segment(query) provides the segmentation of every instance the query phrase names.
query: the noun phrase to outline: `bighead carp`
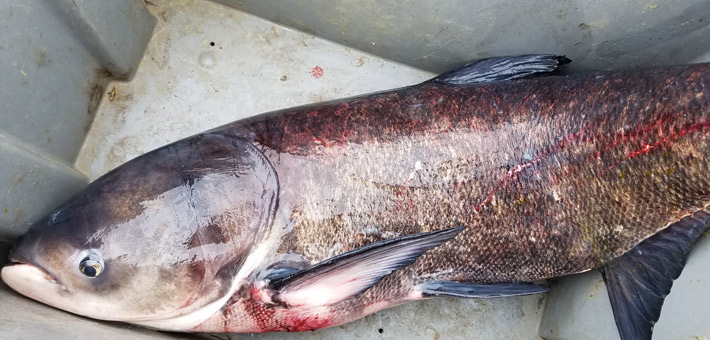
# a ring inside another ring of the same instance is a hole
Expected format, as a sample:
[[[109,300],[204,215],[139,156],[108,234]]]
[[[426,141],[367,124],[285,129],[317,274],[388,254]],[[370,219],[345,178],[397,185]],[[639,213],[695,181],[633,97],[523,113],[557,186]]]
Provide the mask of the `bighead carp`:
[[[263,114],[184,139],[136,158],[101,177],[33,226],[16,244],[1,278],[17,292],[52,306],[92,318],[126,322],[164,330],[199,332],[305,331],[339,325],[405,302],[440,296],[490,298],[547,292],[541,280],[597,269],[603,272],[621,339],[649,339],[665,298],[683,267],[687,252],[710,224],[710,64],[627,71],[558,75],[555,70],[568,59],[550,54],[484,59],[415,86]]]

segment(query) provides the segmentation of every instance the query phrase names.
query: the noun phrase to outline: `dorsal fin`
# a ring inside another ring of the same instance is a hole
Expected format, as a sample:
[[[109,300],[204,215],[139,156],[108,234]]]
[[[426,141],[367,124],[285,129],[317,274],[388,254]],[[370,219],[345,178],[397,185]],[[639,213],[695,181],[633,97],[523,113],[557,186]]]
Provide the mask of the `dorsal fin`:
[[[564,56],[548,54],[541,54],[537,55],[527,55],[504,57],[498,57],[490,58],[467,64],[451,71],[442,74],[429,81],[453,85],[465,85],[526,78],[536,76],[548,75],[558,69],[559,65],[570,63],[572,61]]]
[[[617,327],[622,340],[636,340],[651,339],[653,327],[659,318],[665,297],[670,291],[674,280],[681,274],[688,253],[696,241],[710,225],[710,213],[702,210],[675,223],[635,246],[632,250],[604,265],[601,270],[606,283]]]

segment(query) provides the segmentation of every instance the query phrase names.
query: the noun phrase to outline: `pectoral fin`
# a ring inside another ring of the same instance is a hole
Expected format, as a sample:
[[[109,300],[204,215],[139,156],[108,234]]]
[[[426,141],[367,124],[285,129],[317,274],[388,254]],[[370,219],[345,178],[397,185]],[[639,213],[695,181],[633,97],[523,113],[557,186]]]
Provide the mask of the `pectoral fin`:
[[[311,306],[328,305],[342,301],[360,293],[374,285],[387,275],[394,271],[410,265],[420,256],[428,250],[438,246],[454,237],[465,228],[458,227],[438,231],[404,236],[388,240],[377,242],[365,247],[341,254],[312,266],[284,276],[271,279],[267,286],[273,293],[271,298],[274,303],[284,304],[288,306]]]
[[[684,266],[687,255],[695,242],[710,225],[710,212],[700,211],[679,221],[640,243],[627,253],[605,265],[601,269],[607,288],[618,330],[622,340],[630,340],[651,339],[653,327],[660,315],[662,305],[666,296],[670,291],[674,280],[679,277]]]
[[[563,56],[544,54],[539,55],[526,55],[506,57],[500,57],[490,58],[467,64],[454,70],[444,73],[430,81],[435,82],[453,85],[464,85],[517,79],[550,74],[556,70],[560,65],[570,63],[571,60]]]
[[[448,281],[432,281],[420,285],[420,289],[424,297],[443,296],[448,296],[464,298],[493,298],[511,296],[531,295],[532,294],[547,292],[549,288],[543,285],[521,282],[486,284],[481,284],[468,282]]]

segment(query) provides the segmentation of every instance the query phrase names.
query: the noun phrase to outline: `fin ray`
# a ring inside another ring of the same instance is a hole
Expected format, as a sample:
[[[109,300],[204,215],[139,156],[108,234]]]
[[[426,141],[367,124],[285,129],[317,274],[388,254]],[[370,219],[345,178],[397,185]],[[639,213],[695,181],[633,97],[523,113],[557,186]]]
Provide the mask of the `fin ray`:
[[[680,276],[688,253],[696,241],[710,225],[710,212],[699,211],[672,224],[663,230],[643,241],[625,254],[605,264],[601,270],[608,292],[618,330],[622,340],[651,339],[653,327],[660,316],[662,305],[666,296],[670,291],[674,280]]]
[[[526,55],[490,58],[467,64],[451,71],[444,73],[430,81],[452,85],[465,85],[479,83],[486,83],[496,81],[501,81],[525,78],[550,74],[558,69],[559,65],[570,63],[572,61],[563,56],[548,54],[541,54],[537,55]]]
[[[281,277],[273,277],[268,283],[269,289],[274,292],[271,298],[274,302],[291,306],[314,306],[327,305],[342,301],[360,293],[374,285],[387,275],[394,271],[410,265],[418,258],[428,250],[436,247],[453,238],[465,228],[457,227],[448,229],[404,236],[374,243],[368,246],[344,253],[309,267]]]
[[[469,282],[451,281],[432,281],[421,284],[420,288],[424,297],[443,296],[448,296],[466,298],[495,298],[499,297],[529,295],[546,292],[550,289],[544,285],[540,285],[524,282],[499,283],[489,284],[482,284]]]

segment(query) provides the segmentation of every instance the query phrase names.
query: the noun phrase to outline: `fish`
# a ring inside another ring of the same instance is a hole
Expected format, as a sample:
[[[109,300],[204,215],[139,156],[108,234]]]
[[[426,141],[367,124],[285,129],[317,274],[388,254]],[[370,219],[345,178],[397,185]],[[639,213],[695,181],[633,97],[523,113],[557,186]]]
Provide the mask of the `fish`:
[[[167,331],[251,333],[279,331],[308,331],[340,325],[410,301],[441,297],[484,299],[546,293],[549,279],[594,270],[602,272],[621,339],[650,339],[664,300],[695,242],[710,227],[710,101],[710,64],[568,74],[559,71],[571,60],[559,55],[541,54],[491,58],[471,63],[419,84],[392,90],[265,113],[209,130],[148,152],[103,175],[34,224],[17,240],[1,273],[2,280],[20,294],[65,311],[100,320],[119,321]]]

